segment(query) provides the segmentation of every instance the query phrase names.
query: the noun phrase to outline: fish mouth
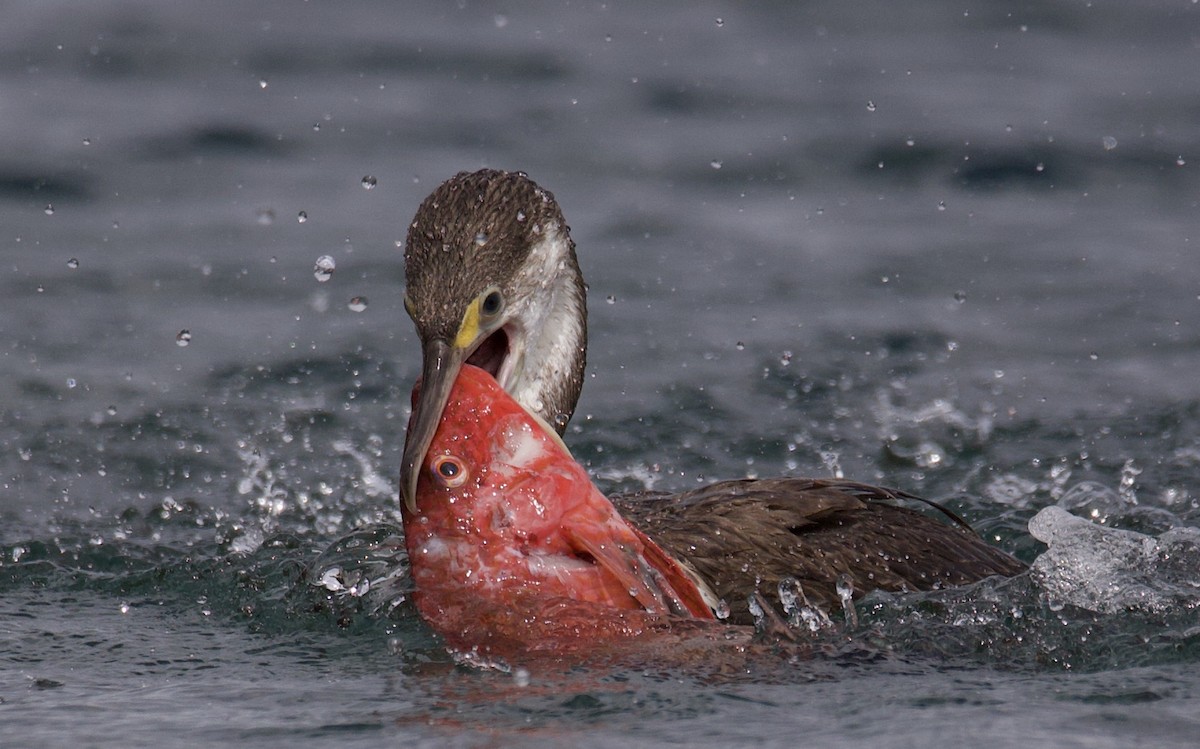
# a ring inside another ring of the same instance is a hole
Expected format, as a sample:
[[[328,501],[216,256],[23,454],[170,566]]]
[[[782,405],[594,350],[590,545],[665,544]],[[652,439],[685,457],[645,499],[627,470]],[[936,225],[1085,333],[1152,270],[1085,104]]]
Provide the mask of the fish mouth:
[[[416,514],[416,492],[420,470],[435,435],[459,372],[465,362],[484,370],[497,381],[501,388],[511,393],[517,363],[521,357],[519,337],[511,326],[502,326],[468,348],[460,348],[443,338],[431,338],[423,344],[423,367],[419,390],[416,395],[406,437],[401,466],[401,491],[403,503],[410,513]]]

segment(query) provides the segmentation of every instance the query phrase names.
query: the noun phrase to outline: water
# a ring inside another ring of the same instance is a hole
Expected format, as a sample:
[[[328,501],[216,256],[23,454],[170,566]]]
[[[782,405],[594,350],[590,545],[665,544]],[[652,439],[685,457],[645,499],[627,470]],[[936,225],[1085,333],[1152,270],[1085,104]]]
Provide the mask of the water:
[[[108,1],[83,5],[9,4],[0,36],[0,208],[3,254],[0,383],[0,742],[6,746],[320,746],[554,744],[917,746],[956,740],[991,746],[1194,746],[1200,702],[1200,560],[1200,298],[1196,3],[822,3],[657,7],[548,3],[502,8],[471,3],[167,5]],[[418,348],[401,306],[401,240],[418,201],[448,174],[485,165],[525,170],[559,197],[592,291],[589,380],[567,440],[606,489],[685,488],[710,479],[787,473],[849,476],[942,498],[1002,546],[1037,564],[1029,576],[961,591],[866,598],[815,635],[812,654],[747,653],[712,662],[597,664],[565,674],[532,662],[501,671],[456,666],[412,612],[398,520],[396,476]],[[313,278],[323,255],[337,272]]]

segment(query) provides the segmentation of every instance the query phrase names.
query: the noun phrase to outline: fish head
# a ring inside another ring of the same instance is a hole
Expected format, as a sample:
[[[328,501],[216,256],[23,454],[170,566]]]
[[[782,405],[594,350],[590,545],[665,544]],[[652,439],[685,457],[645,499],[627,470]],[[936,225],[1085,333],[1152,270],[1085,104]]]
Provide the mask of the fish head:
[[[555,430],[539,416],[524,409],[484,370],[465,364],[458,374],[430,446],[419,465],[413,509],[402,503],[406,541],[419,611],[434,628],[460,646],[493,637],[528,643],[561,642],[563,638],[585,640],[588,626],[608,637],[641,629],[643,622],[630,630],[629,609],[655,616],[673,613],[707,618],[712,617],[698,590],[675,561],[623,519],[565,447]],[[587,628],[558,609],[570,600],[569,611],[587,611]]]
[[[486,370],[465,363],[458,375],[432,442],[420,465],[415,498],[416,513],[402,507],[408,526],[412,520],[443,536],[467,535],[496,544],[554,546],[564,514],[590,500],[594,489],[589,477],[568,451],[558,435],[542,418],[522,408]],[[414,401],[419,395],[420,382],[414,390]]]

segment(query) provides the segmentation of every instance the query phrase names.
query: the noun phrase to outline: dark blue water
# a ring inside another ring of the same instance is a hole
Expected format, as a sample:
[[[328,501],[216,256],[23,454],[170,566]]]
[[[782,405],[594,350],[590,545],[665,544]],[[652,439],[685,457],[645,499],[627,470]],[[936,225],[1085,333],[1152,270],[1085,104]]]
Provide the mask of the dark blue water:
[[[716,3],[646,7],[635,3],[211,3],[200,6],[108,1],[83,4],[4,3],[0,55],[0,745],[16,746],[738,745],[1193,746],[1200,724],[1200,235],[1200,8],[1194,2]],[[568,672],[524,663],[507,672],[456,666],[412,611],[396,501],[399,456],[419,350],[401,305],[403,235],[419,200],[447,175],[484,166],[526,170],[561,201],[592,293],[589,380],[567,440],[605,489],[668,488],[742,475],[837,474],[899,487],[950,503],[999,545],[1035,564],[1029,576],[963,590],[863,600],[858,624],[815,636],[812,653],[732,653],[726,662],[596,664]],[[319,283],[312,270],[322,254],[337,262],[331,279]]]

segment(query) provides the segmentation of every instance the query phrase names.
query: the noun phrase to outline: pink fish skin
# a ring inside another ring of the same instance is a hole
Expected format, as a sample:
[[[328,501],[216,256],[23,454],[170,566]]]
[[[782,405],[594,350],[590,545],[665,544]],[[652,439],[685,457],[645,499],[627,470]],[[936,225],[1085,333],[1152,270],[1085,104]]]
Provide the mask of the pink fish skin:
[[[545,422],[525,411],[482,368],[463,366],[418,477],[415,513],[402,511],[418,611],[452,648],[495,651],[576,649],[589,643],[632,637],[677,618],[714,618],[700,590],[678,562],[621,517]]]

